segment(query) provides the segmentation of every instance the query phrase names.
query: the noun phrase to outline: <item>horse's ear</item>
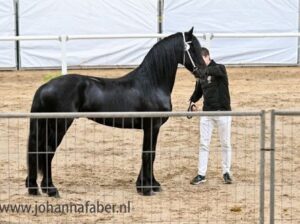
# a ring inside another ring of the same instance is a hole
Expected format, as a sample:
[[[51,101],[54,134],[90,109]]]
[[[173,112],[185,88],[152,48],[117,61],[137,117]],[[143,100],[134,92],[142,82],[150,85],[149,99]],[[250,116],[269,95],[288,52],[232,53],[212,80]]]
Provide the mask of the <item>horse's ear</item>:
[[[192,39],[194,27],[192,27],[187,33],[187,39],[191,40]]]

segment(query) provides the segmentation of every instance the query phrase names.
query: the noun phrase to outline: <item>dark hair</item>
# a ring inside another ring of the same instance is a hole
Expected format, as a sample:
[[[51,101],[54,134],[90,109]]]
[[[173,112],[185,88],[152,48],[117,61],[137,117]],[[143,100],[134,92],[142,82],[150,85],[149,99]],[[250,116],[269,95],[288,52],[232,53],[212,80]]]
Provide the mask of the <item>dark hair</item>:
[[[202,56],[207,57],[205,56],[210,56],[209,50],[207,48],[203,47],[202,46],[201,51]]]

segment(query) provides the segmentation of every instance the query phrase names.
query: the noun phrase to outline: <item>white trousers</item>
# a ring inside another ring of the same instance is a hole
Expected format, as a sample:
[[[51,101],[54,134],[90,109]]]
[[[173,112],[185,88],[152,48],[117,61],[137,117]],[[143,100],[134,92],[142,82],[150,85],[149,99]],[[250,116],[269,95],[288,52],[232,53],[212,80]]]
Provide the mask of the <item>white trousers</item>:
[[[209,155],[209,147],[214,126],[215,124],[218,128],[218,132],[221,145],[222,153],[222,170],[224,175],[226,172],[230,173],[231,163],[231,116],[214,116],[216,117],[208,116],[203,116],[200,120],[200,144],[199,155],[198,174],[204,176],[206,175],[207,168]]]

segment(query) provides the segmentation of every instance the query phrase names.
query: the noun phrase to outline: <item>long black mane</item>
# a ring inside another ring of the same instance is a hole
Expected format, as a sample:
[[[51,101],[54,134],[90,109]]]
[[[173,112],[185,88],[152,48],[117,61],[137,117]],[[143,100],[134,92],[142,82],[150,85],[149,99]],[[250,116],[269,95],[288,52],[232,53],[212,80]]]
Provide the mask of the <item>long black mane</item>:
[[[163,39],[158,42],[152,47],[144,58],[141,64],[135,69],[125,76],[120,78],[127,81],[131,79],[141,78],[145,81],[152,87],[159,86],[169,93],[171,93],[175,82],[175,77],[179,63],[183,64],[184,46],[182,33],[176,33]],[[200,44],[196,37],[193,36],[191,42],[194,48],[192,53],[198,58],[201,62],[196,64],[200,67],[202,66],[201,48]]]
[[[176,33],[165,38],[156,43],[149,51],[144,58],[141,64],[135,69],[126,75],[114,81],[129,81],[132,79],[139,79],[143,82],[147,82],[147,86],[151,86],[151,88],[159,86],[164,88],[167,92],[171,93],[174,85],[176,70],[177,72],[178,63],[182,62],[183,54],[183,42],[182,37],[180,33]]]
[[[151,72],[154,78],[158,78],[154,76],[164,77],[167,74],[172,74],[176,73],[178,63],[182,62],[183,54],[183,43],[182,36],[178,33],[167,37],[158,42],[153,46],[145,57],[139,68],[145,68],[150,74]]]

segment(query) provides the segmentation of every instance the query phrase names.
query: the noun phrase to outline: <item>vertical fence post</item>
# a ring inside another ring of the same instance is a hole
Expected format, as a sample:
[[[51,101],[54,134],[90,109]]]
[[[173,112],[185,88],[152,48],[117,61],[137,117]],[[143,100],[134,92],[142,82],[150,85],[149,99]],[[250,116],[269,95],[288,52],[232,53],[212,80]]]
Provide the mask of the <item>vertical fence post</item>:
[[[265,202],[264,198],[265,194],[265,154],[265,113],[264,109],[261,113],[260,120],[260,211],[260,215],[259,219],[260,219],[259,223],[262,224],[264,223],[264,206]]]
[[[271,112],[271,131],[270,150],[270,224],[274,224],[275,200],[275,130],[276,132],[275,125],[275,112],[273,109]]]
[[[61,74],[63,75],[67,74],[67,65],[66,48],[67,36],[65,35],[61,35],[59,39],[61,44]]]
[[[18,36],[19,36],[19,0],[14,0],[15,19],[15,35]],[[15,42],[15,54],[17,55],[15,55],[17,70],[21,69],[20,68],[20,42],[21,41],[17,40]]]

